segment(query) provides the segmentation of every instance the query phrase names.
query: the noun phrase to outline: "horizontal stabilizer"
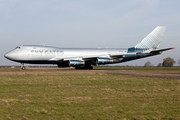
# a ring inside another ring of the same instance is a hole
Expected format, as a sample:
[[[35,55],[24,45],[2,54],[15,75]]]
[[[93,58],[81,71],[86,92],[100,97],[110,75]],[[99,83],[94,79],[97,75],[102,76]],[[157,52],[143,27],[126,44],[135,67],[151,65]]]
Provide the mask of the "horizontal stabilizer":
[[[171,48],[169,48],[156,50],[151,51],[150,53],[155,53],[160,52],[158,53],[165,51],[173,49],[176,49],[173,47]]]

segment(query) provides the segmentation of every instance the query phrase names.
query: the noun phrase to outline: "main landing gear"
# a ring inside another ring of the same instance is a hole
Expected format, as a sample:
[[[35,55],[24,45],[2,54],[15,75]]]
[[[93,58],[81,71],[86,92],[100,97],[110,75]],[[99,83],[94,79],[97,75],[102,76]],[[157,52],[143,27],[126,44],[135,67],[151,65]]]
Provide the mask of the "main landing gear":
[[[91,66],[76,66],[75,69],[78,70],[84,69],[85,70],[92,70],[94,68]]]
[[[21,63],[21,69],[24,70],[25,70],[25,68],[24,63]]]

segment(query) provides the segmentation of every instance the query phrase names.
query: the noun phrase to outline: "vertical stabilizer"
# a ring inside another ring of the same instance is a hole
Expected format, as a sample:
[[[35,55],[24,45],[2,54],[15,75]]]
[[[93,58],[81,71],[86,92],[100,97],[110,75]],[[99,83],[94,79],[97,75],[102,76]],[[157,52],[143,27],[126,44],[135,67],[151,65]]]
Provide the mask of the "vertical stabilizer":
[[[134,47],[137,48],[146,49],[151,48],[156,49],[160,44],[161,41],[166,28],[166,26],[159,26],[157,27],[150,33],[139,43]]]

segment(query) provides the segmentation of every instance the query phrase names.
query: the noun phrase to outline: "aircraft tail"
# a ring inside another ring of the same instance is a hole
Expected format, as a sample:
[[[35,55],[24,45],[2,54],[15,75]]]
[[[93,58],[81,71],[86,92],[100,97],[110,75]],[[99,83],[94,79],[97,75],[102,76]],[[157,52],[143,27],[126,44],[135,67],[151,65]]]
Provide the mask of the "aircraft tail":
[[[157,27],[150,33],[139,43],[134,47],[136,48],[145,49],[154,48],[152,49],[157,49],[160,44],[161,41],[166,28],[166,26],[159,26]]]

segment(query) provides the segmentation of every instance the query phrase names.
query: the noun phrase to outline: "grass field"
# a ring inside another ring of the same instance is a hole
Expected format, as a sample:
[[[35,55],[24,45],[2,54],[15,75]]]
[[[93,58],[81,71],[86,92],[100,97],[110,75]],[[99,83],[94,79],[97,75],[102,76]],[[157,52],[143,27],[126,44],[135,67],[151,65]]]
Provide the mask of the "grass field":
[[[162,119],[167,120],[180,119],[180,80],[163,79],[146,77],[139,77],[115,75],[107,74],[96,71],[68,70],[30,70],[12,69],[8,69],[0,69],[0,119],[93,119],[97,120],[112,119],[120,119],[124,120],[133,119],[152,119],[157,120]]]

